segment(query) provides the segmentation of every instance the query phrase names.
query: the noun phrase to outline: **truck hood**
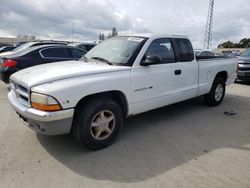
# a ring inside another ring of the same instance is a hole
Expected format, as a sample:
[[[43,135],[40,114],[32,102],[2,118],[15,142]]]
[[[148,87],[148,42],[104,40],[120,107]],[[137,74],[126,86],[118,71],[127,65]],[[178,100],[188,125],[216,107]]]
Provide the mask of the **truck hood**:
[[[71,78],[80,76],[84,76],[102,73],[130,70],[132,68],[127,66],[123,66],[109,65],[104,63],[98,62],[94,62],[72,61],[62,61],[64,62],[59,62],[51,63],[43,65],[36,66],[22,70],[14,74],[10,77],[10,79],[21,84],[23,84],[28,87],[29,87],[55,81],[63,79]]]
[[[244,64],[245,63],[250,63],[250,57],[240,57],[242,56],[238,57],[238,61],[242,61],[240,62]]]

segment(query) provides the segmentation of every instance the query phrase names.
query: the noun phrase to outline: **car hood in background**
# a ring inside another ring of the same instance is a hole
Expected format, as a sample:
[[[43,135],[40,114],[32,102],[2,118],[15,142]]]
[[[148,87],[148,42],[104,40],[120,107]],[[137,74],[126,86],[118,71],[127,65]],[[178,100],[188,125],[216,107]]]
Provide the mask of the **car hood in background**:
[[[10,79],[21,84],[25,85],[26,87],[30,87],[58,80],[70,78],[80,76],[84,76],[109,72],[122,71],[129,70],[132,68],[127,66],[123,66],[109,65],[105,63],[94,62],[72,61],[66,61],[62,62],[59,62],[42,65],[36,66],[22,70],[14,74],[10,77]]]
[[[10,55],[16,52],[10,51],[6,52],[0,53],[0,57],[1,55],[2,57],[8,55]]]
[[[238,61],[242,61],[239,63],[250,63],[250,57],[240,57],[242,56],[238,57]]]

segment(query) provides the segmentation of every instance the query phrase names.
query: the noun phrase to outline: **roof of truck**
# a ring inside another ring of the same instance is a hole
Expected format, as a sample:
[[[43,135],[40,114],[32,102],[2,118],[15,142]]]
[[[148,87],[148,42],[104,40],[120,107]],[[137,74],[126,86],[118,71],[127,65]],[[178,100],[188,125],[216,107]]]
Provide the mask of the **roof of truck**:
[[[130,34],[126,35],[121,35],[123,36],[136,37],[140,37],[155,38],[189,38],[188,36],[180,35],[167,34],[161,33],[143,33],[141,34],[134,34],[128,35]]]

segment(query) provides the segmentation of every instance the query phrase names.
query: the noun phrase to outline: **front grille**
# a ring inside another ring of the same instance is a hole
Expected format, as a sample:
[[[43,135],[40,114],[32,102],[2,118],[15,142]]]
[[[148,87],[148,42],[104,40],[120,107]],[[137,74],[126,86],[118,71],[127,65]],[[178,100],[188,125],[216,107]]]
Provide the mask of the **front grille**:
[[[16,97],[19,102],[26,106],[30,106],[29,97],[30,99],[29,95],[29,91],[28,88],[18,83],[11,80],[10,81],[10,86],[13,93],[14,91],[14,93]]]
[[[239,71],[250,71],[250,68],[243,68],[239,67]]]

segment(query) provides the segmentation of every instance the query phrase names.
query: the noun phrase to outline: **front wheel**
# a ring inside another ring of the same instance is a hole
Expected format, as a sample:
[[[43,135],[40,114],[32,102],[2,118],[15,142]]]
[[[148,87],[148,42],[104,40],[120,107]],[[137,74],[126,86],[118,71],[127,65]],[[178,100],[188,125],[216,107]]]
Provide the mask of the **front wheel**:
[[[101,98],[99,99],[91,100],[85,103],[78,108],[75,117],[74,116],[73,132],[75,136],[80,142],[82,144],[87,148],[91,150],[98,150],[106,147],[112,144],[117,136],[123,124],[124,116],[122,111],[119,105],[113,100],[109,98]]]
[[[210,106],[218,106],[223,100],[225,93],[226,87],[225,80],[223,78],[219,77],[216,77],[214,81],[211,89],[209,93],[204,96],[205,103]]]

